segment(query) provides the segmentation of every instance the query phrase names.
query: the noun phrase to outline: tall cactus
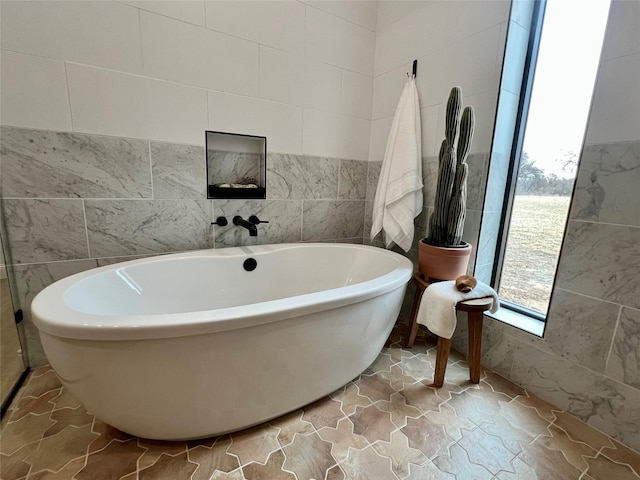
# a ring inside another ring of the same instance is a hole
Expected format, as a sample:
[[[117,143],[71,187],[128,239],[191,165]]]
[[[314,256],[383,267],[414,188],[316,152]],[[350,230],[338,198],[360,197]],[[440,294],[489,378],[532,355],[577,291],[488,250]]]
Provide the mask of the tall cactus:
[[[466,216],[466,183],[468,172],[468,165],[466,161],[473,135],[475,122],[473,107],[467,105],[460,118],[460,112],[462,104],[462,95],[460,87],[454,87],[451,91],[447,104],[447,112],[445,126],[445,138],[442,143],[439,154],[439,162],[438,177],[434,208],[429,224],[429,234],[426,240],[429,244],[437,246],[453,246],[460,245]]]

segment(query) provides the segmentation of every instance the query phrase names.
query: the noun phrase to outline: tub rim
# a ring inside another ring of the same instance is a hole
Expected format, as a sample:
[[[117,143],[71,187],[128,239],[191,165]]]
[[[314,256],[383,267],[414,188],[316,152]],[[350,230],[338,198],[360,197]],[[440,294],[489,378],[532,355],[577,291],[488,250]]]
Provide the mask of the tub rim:
[[[220,332],[255,326],[341,307],[366,300],[405,286],[413,274],[413,265],[409,259],[397,253],[373,246],[342,243],[294,243],[195,250],[187,252],[153,256],[95,268],[71,275],[55,282],[38,293],[32,302],[31,309],[33,321],[38,330],[53,336],[75,340],[116,341],[171,338]],[[71,308],[64,302],[64,295],[69,288],[87,277],[128,265],[160,262],[161,260],[211,256],[242,257],[266,255],[270,252],[318,245],[324,248],[347,248],[375,251],[375,255],[382,255],[396,259],[396,268],[379,277],[352,285],[274,300],[211,310],[164,314],[132,315],[101,315],[82,312]],[[85,323],[63,320],[72,317],[88,319]],[[117,324],[106,324],[104,320],[118,318]]]

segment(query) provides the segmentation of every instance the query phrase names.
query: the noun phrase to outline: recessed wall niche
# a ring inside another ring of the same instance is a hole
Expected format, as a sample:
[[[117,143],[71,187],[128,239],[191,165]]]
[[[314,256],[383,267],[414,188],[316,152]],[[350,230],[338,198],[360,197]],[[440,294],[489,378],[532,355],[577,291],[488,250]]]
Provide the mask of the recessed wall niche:
[[[211,131],[206,131],[206,139],[207,189],[207,197],[221,199],[266,199],[266,137],[232,133]]]

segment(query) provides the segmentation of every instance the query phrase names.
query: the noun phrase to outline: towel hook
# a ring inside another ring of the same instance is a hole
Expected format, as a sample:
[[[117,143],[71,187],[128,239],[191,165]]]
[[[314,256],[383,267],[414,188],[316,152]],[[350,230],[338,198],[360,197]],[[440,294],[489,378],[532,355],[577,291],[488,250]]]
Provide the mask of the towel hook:
[[[417,72],[417,59],[413,61],[412,71],[412,75],[410,75],[407,71],[407,77],[410,78],[416,78]]]

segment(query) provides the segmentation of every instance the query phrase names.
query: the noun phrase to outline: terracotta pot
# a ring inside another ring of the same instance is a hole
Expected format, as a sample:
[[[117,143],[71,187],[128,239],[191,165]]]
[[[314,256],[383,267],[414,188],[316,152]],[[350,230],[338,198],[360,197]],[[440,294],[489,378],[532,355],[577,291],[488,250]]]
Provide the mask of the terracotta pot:
[[[422,240],[419,243],[419,272],[423,275],[425,279],[444,280],[454,280],[458,277],[467,273],[468,264],[472,248],[471,244],[465,243],[458,247],[439,247],[431,245]]]

